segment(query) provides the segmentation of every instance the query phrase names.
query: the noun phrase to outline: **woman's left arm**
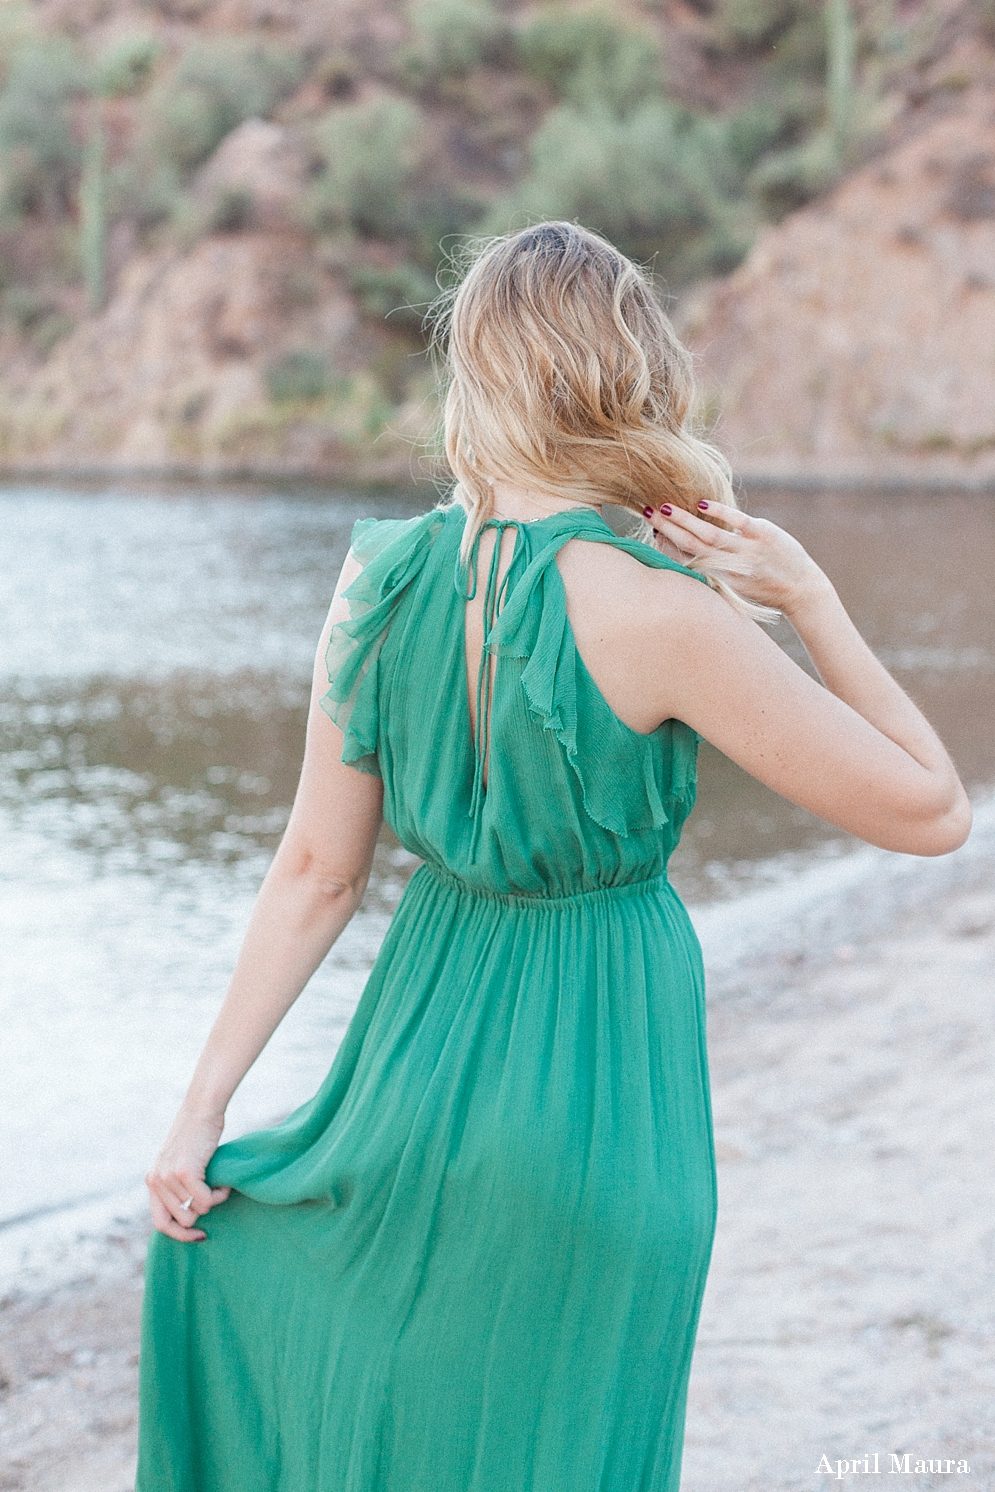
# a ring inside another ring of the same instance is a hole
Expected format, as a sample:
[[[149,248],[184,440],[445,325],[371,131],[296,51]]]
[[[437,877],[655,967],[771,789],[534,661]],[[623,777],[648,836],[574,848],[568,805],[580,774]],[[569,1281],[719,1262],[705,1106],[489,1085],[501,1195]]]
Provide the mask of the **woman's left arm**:
[[[186,1095],[162,1149],[147,1176],[155,1227],[180,1241],[193,1241],[205,1236],[192,1225],[229,1191],[209,1188],[204,1181],[206,1167],[222,1133],[225,1113],[230,1097],[360,904],[368,879],[382,818],[382,785],[380,780],[341,762],[343,735],[318,704],[327,687],[324,657],[330,626],[349,612],[340,595],[359,569],[351,555],[343,570],[316,655],[304,759],[299,785],[287,829],[258,894],[224,1002],[205,1044]]]

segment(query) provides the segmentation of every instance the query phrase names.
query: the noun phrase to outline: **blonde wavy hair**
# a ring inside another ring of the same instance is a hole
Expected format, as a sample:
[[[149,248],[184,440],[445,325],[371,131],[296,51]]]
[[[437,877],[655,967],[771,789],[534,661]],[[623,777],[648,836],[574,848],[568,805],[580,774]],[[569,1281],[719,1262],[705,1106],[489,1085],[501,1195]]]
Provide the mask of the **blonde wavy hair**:
[[[468,512],[461,550],[465,559],[494,505],[491,482],[499,479],[596,505],[612,502],[641,516],[640,537],[652,538],[642,509],[668,503],[696,513],[702,499],[736,506],[729,465],[721,453],[694,433],[693,412],[696,391],[691,355],[680,342],[645,273],[604,238],[571,222],[549,221],[471,246],[459,284],[432,309],[432,339],[445,379],[444,448],[456,485],[450,497]],[[755,612],[721,580],[722,554],[701,561],[699,571],[741,609]]]

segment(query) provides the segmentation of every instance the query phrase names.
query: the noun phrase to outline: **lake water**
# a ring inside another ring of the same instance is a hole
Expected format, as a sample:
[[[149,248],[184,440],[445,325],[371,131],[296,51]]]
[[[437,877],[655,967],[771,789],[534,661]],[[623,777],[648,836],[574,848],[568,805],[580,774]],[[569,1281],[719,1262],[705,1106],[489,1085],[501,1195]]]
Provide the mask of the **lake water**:
[[[285,822],[299,766],[311,661],[354,519],[363,515],[402,516],[425,510],[433,494],[145,490],[71,491],[34,488],[0,491],[0,1007],[3,1024],[3,1107],[0,1116],[0,1227],[117,1194],[137,1182],[170,1118],[225,984],[254,893]],[[973,789],[995,784],[995,504],[988,497],[811,493],[753,494],[751,510],[789,526],[828,570],[868,640],[937,724]],[[813,866],[849,856],[854,843],[778,799],[707,748],[702,753],[699,802],[672,867],[674,882],[693,909],[791,883]],[[385,832],[366,903],[235,1098],[232,1130],[275,1119],[309,1095],[324,1075],[414,862]]]

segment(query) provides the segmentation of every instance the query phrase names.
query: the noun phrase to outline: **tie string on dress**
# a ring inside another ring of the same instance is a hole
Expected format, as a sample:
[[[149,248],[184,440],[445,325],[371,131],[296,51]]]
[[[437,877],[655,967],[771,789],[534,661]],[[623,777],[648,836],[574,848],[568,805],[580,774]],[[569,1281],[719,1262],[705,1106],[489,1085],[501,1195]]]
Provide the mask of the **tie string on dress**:
[[[474,820],[470,857],[475,857],[481,826],[481,820],[486,792],[484,777],[491,736],[490,723],[497,655],[491,652],[492,637],[506,597],[516,557],[526,542],[524,535],[525,523],[518,520],[492,518],[485,521],[474,539],[467,562],[457,561],[456,584],[465,601],[474,600],[478,590],[479,544],[484,530],[489,527],[497,528],[497,532],[488,568],[483,601],[483,636],[476,690],[476,705],[473,737],[474,755],[474,775],[468,816]],[[516,530],[515,544],[503,577],[499,578],[503,532],[509,526]],[[492,669],[492,655],[496,661]]]

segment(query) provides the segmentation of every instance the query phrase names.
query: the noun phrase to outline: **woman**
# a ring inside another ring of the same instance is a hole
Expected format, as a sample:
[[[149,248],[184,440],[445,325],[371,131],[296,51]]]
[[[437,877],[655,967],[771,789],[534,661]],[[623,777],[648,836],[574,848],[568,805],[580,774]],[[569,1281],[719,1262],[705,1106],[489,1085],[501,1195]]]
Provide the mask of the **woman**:
[[[448,314],[446,435],[457,500],[410,521],[358,523],[318,651],[303,770],[289,827],[260,892],[229,990],[172,1130],[148,1177],[156,1229],[147,1270],[139,1492],[676,1492],[687,1379],[713,1232],[715,1197],[699,946],[664,870],[694,797],[699,735],[793,802],[875,845],[929,856],[955,849],[969,832],[969,803],[938,737],[861,641],[824,573],[786,532],[736,511],[726,465],[690,432],[691,364],[640,272],[603,240],[571,224],[548,223],[487,245],[471,265]],[[382,816],[423,863],[408,886],[326,1084],[280,1126],[218,1147],[229,1097],[361,901]],[[814,682],[755,623],[766,607],[789,617],[823,679]],[[647,542],[617,537],[601,515],[605,503],[642,512]]]

